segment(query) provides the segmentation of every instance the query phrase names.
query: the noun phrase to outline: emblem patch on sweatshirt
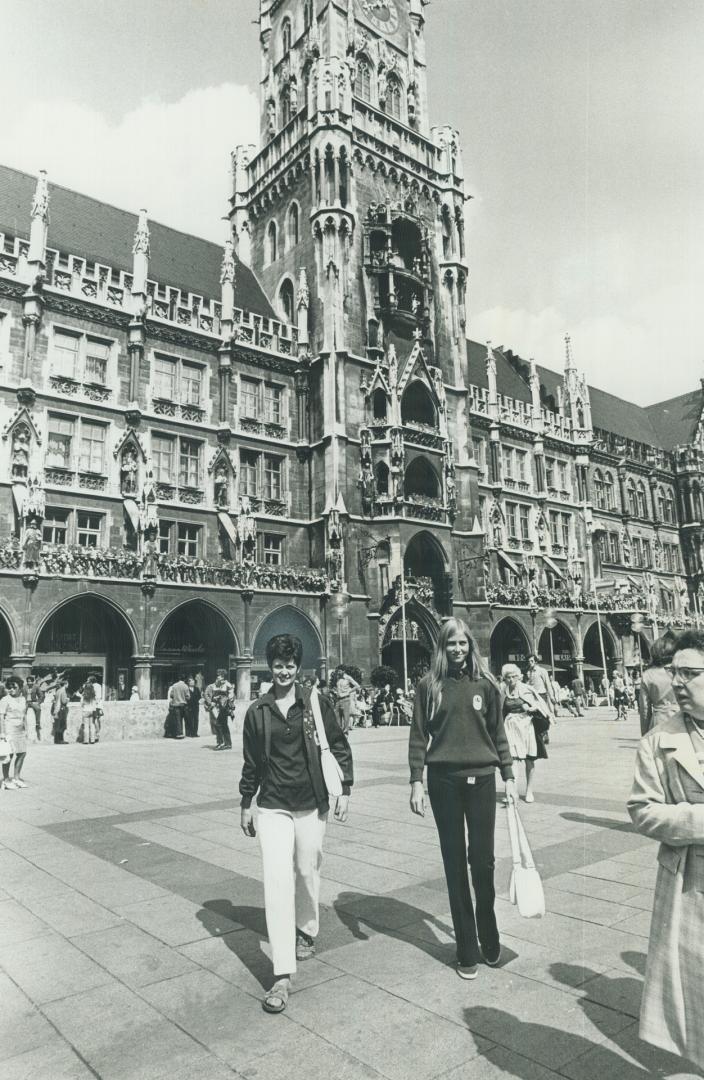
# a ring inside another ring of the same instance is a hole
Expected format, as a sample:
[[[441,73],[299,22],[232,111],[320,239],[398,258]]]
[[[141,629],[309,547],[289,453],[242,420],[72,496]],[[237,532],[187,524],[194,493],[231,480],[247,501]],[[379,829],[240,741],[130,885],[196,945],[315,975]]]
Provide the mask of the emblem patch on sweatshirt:
[[[483,704],[483,700],[481,695],[475,694],[473,697],[473,706],[476,711],[481,711]]]

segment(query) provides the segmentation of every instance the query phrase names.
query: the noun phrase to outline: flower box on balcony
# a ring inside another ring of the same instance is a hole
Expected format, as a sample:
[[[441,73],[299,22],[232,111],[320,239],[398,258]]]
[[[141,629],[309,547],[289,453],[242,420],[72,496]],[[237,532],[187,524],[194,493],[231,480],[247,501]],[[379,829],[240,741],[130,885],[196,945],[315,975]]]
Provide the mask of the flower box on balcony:
[[[190,505],[200,505],[204,500],[204,493],[202,489],[188,486],[179,488],[179,498],[180,502]]]
[[[44,469],[44,475],[46,483],[64,487],[68,487],[73,484],[75,475],[73,470],[60,467],[49,467]]]
[[[107,483],[107,477],[101,473],[86,471],[79,471],[78,476],[79,486],[84,489],[100,491],[105,490]]]
[[[50,375],[50,384],[53,389],[67,396],[75,396],[79,391],[80,387],[80,383],[73,378],[61,375]]]

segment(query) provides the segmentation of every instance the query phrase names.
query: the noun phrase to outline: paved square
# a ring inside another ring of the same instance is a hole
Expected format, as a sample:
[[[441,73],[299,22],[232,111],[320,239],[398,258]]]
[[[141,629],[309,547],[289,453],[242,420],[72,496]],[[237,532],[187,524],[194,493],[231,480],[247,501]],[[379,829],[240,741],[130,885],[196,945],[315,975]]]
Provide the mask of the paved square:
[[[463,984],[453,971],[454,943],[433,816],[417,820],[409,812],[405,730],[353,731],[356,779],[349,823],[327,829],[318,956],[302,965],[285,1015],[264,1014],[259,1000],[271,977],[264,921],[258,844],[239,832],[239,753],[214,754],[209,740],[31,747],[25,772],[29,788],[0,793],[0,1073],[4,1080],[96,1077],[125,1080],[249,1078],[255,1080],[388,1078],[392,1080],[489,1080],[495,1078],[598,1080],[698,1076],[687,1063],[648,1047],[637,1038],[637,1019],[655,874],[655,845],[633,834],[625,809],[637,739],[637,720],[614,724],[603,710],[591,710],[585,720],[562,718],[552,734],[549,762],[539,763],[537,800],[520,808],[545,883],[548,913],[543,920],[522,920],[508,901],[509,843],[501,810],[497,826],[497,906],[505,957],[499,969],[481,968],[477,981]]]

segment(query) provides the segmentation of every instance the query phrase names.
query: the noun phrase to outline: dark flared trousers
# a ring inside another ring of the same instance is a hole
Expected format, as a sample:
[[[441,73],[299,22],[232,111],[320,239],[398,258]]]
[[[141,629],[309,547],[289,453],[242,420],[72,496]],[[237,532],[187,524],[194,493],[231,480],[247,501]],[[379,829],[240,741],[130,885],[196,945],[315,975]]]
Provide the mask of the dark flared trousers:
[[[493,955],[498,947],[499,938],[494,909],[495,898],[494,881],[494,841],[496,806],[495,774],[474,777],[474,783],[467,783],[466,778],[458,778],[441,766],[428,766],[428,793],[439,836],[457,948],[457,961],[463,965],[474,965],[481,960],[480,947]],[[471,872],[476,908],[476,917],[469,884],[468,865]]]

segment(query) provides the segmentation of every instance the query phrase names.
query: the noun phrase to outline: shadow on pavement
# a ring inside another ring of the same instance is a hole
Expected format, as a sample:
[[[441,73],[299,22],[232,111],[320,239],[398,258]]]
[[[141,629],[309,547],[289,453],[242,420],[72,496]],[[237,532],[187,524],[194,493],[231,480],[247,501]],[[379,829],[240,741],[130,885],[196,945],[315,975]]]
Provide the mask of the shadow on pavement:
[[[410,944],[434,958],[454,963],[455,957],[454,932],[452,926],[435,915],[415,906],[390,896],[368,895],[350,892],[340,894],[333,906],[338,918],[356,940],[369,940],[370,935],[367,930]],[[514,959],[517,954],[507,947],[503,945],[500,967]],[[449,942],[430,940],[425,928],[436,931],[453,939]]]
[[[635,829],[629,819],[619,822],[611,818],[599,817],[571,811],[567,811],[560,814],[563,819],[596,827],[602,827],[612,830],[635,833]]]
[[[267,987],[271,980],[271,961],[261,949],[261,945],[267,938],[265,916],[262,908],[248,905],[235,905],[228,899],[205,900],[201,909],[197,914],[198,920],[211,935],[222,941],[224,947],[228,948],[250,972],[263,988]],[[228,933],[222,934],[222,923],[223,917],[241,925],[245,930],[234,930]]]
[[[595,1042],[584,1036],[545,1024],[524,1021],[510,1012],[491,1007],[477,1006],[464,1009],[465,1020],[469,1030],[499,1044],[479,1053],[493,1064],[501,1067],[501,1075],[517,1077],[521,1080],[534,1080],[538,1073],[536,1062],[563,1075],[587,1078],[607,1078],[611,1080],[644,1080],[648,1078],[686,1075],[701,1076],[695,1065],[640,1041],[631,1023],[620,1032],[609,1035],[609,1041],[619,1049],[621,1054],[606,1043]],[[595,1024],[600,1027],[604,1011],[591,1006]],[[590,1014],[590,1001],[581,1000],[586,1016]]]

